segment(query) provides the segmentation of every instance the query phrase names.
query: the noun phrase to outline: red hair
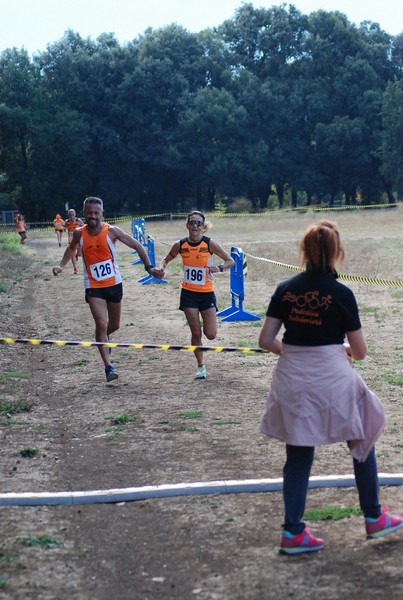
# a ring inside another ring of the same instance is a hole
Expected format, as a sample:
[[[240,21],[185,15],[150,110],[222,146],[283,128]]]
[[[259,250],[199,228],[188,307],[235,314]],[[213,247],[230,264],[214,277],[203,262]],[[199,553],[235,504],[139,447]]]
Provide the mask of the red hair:
[[[321,271],[334,270],[336,263],[343,264],[345,256],[344,248],[340,240],[339,232],[336,223],[325,220],[321,220],[316,223],[308,227],[300,243],[301,264],[305,264],[307,270],[316,270]]]

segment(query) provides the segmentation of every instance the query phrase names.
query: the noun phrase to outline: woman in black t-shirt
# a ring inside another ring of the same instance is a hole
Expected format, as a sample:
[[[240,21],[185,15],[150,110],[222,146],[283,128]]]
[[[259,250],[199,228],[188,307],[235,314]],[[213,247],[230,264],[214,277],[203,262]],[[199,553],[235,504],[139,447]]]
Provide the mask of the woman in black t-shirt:
[[[352,359],[361,360],[365,358],[367,349],[362,332],[356,300],[351,290],[337,281],[336,265],[344,262],[344,251],[336,224],[323,220],[309,227],[302,239],[300,247],[302,260],[306,270],[280,284],[271,298],[259,339],[259,346],[280,356],[273,376],[266,408],[260,428],[261,432],[286,443],[286,461],[283,471],[284,478],[283,489],[285,516],[279,552],[289,555],[320,550],[324,547],[323,540],[313,536],[302,521],[315,446],[347,440],[353,458],[354,470],[361,508],[364,514],[367,538],[381,537],[403,526],[403,519],[392,516],[381,510],[374,444],[384,427],[384,415],[381,403],[351,366]],[[285,330],[281,341],[276,337],[283,324]]]

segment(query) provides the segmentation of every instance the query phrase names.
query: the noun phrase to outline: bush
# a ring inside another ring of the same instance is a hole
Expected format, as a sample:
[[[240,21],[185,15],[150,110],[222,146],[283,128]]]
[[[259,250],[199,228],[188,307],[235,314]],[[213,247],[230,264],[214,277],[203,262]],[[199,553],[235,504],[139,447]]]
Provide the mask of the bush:
[[[251,201],[243,197],[239,197],[234,199],[228,207],[227,209],[227,213],[249,213],[253,211],[253,206]]]

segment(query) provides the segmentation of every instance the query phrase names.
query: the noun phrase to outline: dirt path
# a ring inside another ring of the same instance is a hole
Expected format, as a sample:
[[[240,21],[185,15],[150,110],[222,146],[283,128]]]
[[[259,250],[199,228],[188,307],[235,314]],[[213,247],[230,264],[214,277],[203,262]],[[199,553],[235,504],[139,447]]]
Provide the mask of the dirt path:
[[[122,349],[113,350],[113,358],[121,378],[107,386],[96,348],[1,346],[1,373],[17,372],[17,376],[0,379],[2,399],[34,402],[33,410],[13,416],[12,423],[1,425],[2,452],[1,471],[3,492],[107,489],[167,483],[281,477],[284,450],[280,444],[260,439],[258,427],[275,358],[269,355],[208,354],[208,380],[193,381],[194,357],[186,352]],[[292,560],[278,555],[277,548],[282,512],[280,493],[215,496],[192,496],[109,505],[60,506],[31,508],[1,507],[1,572],[7,583],[0,587],[0,598],[128,600],[211,599],[252,600],[287,597],[310,598],[401,598],[403,590],[401,570],[403,536],[398,534],[376,542],[366,542],[360,516],[335,522],[311,523],[327,543],[325,552]],[[25,269],[23,280],[1,298],[1,328],[4,335],[39,338],[93,340],[91,315],[84,301],[82,275],[74,276],[69,265],[58,279],[51,277],[51,266],[60,259],[60,250],[52,236],[29,240],[30,265]],[[131,266],[131,253],[119,247],[119,262],[125,279],[122,326],[112,341],[120,342],[187,344],[188,331],[178,307],[178,276],[172,271],[170,285],[141,286],[136,282],[144,273],[140,266]],[[398,392],[388,396],[386,410],[392,418],[378,448],[381,472],[401,472],[402,412]],[[351,474],[351,461],[343,444],[318,449],[313,474]],[[216,346],[257,345],[258,325],[247,323],[220,324]],[[311,491],[308,509],[330,506],[357,506],[354,489]],[[396,320],[373,324],[371,335],[391,336],[397,350],[400,345]],[[402,488],[383,489],[382,500],[403,514]],[[49,549],[23,544],[26,537],[51,536],[62,544]],[[217,286],[221,309],[229,301],[228,280],[220,279]],[[112,417],[124,415],[136,417],[118,430],[110,430]],[[39,455],[27,460],[19,455],[21,448],[39,449]],[[396,314],[397,306],[387,297],[389,315]],[[185,418],[190,411],[200,411],[200,418]],[[260,293],[268,299],[267,289]]]

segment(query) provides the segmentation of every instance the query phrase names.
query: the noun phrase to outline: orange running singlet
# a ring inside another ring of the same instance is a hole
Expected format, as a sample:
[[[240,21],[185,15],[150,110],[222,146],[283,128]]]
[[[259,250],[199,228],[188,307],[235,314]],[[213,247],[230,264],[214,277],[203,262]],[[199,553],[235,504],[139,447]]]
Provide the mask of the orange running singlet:
[[[55,230],[59,231],[63,231],[64,227],[64,220],[60,217],[53,220]]]
[[[69,219],[67,219],[64,224],[65,227],[68,233],[68,239],[69,245],[71,242],[73,237],[73,233],[76,228],[80,227],[80,223],[76,220],[73,221]]]
[[[190,291],[201,292],[211,292],[214,290],[213,275],[208,271],[213,262],[213,255],[209,247],[210,238],[203,236],[200,242],[195,243],[191,242],[186,238],[180,240],[180,254],[183,262],[184,276],[182,283],[182,288]]]
[[[114,286],[122,282],[122,278],[117,264],[115,260],[116,249],[115,244],[108,235],[109,225],[104,223],[99,234],[95,236],[89,235],[87,224],[82,229],[80,243],[84,267],[84,280],[85,288],[101,288]]]
[[[17,223],[17,227],[16,228],[18,233],[25,233],[26,229],[25,226],[25,222],[23,220],[19,220]]]

